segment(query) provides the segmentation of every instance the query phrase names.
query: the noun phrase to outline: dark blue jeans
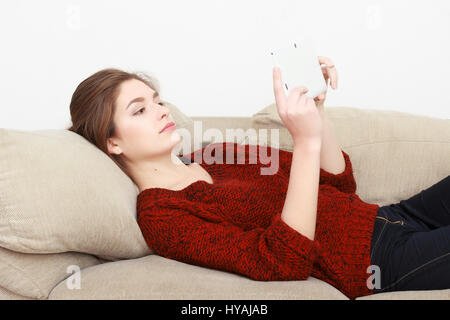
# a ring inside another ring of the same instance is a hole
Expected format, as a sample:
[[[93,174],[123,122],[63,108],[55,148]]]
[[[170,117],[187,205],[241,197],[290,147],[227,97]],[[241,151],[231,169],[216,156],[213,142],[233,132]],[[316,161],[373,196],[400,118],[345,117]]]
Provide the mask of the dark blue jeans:
[[[450,176],[447,177],[410,198],[391,205],[381,206],[376,217],[371,246],[371,263],[380,267],[380,288],[374,287],[374,293],[393,291],[418,290],[450,289]]]

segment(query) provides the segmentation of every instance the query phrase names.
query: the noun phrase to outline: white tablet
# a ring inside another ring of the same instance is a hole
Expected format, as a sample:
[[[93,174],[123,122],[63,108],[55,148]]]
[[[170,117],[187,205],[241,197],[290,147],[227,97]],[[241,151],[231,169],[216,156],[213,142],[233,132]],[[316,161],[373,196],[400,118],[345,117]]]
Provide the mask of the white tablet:
[[[286,44],[277,46],[270,52],[273,58],[273,62],[275,66],[279,66],[281,71],[281,76],[286,95],[288,95],[291,89],[295,87],[304,86],[309,90],[305,95],[311,98],[314,98],[327,90],[327,85],[324,78],[313,41],[307,38],[303,38],[288,42]]]

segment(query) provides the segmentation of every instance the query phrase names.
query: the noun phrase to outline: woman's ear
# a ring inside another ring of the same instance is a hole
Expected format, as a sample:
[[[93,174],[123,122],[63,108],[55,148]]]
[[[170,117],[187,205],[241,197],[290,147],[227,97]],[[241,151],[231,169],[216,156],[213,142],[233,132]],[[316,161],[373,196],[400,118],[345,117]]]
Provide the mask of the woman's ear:
[[[118,155],[122,153],[122,152],[119,146],[115,143],[114,138],[108,138],[107,141],[107,148],[109,153],[112,154],[116,154]]]

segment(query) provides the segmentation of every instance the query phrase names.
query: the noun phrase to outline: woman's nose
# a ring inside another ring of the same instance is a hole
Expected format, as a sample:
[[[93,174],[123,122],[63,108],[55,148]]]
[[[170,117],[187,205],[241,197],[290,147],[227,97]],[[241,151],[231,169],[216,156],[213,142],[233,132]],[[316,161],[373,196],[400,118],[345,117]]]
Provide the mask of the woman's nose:
[[[170,109],[166,107],[164,107],[162,116],[162,117],[166,116],[164,117],[168,118],[170,117]]]

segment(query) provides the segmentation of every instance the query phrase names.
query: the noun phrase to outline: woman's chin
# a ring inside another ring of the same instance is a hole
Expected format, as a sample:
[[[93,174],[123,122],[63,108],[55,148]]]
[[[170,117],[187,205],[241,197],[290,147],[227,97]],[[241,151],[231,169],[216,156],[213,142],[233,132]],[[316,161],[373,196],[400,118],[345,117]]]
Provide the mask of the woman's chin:
[[[172,141],[174,143],[179,143],[181,141],[181,137],[179,133],[175,130],[176,131],[172,131],[170,135],[170,141]]]

